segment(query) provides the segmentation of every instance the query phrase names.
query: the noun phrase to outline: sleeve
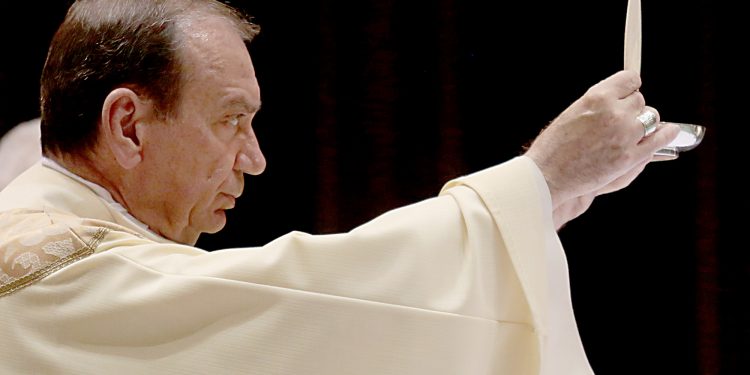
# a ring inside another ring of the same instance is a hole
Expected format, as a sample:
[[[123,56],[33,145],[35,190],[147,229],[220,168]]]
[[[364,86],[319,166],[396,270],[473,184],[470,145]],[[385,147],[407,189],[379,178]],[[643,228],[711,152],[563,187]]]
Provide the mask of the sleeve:
[[[100,244],[100,252],[42,280],[39,288],[31,288],[22,295],[44,305],[29,291],[56,290],[76,298],[58,297],[57,319],[75,323],[64,325],[38,321],[32,330],[52,329],[56,338],[76,343],[73,347],[55,352],[73,363],[85,363],[85,348],[105,348],[98,361],[139,372],[143,357],[153,357],[152,366],[175,366],[212,371],[223,369],[255,374],[581,374],[590,373],[572,319],[564,258],[552,222],[549,194],[540,173],[531,160],[523,157],[448,183],[438,197],[391,211],[347,233],[316,236],[295,231],[262,247],[227,249],[209,253],[186,246],[134,242],[130,236],[112,237]],[[551,292],[550,287],[564,279],[561,296]],[[572,349],[555,347],[573,344]]]
[[[543,175],[534,162],[529,157],[521,156],[497,167],[481,171],[470,177],[450,182],[446,188],[463,185],[473,188],[485,203],[493,218],[503,240],[514,270],[517,274],[530,308],[534,326],[540,338],[541,373],[576,374],[589,374],[593,372],[589,365],[578,331],[572,306],[567,260],[555,228],[552,215],[551,197]],[[499,180],[495,169],[503,169],[505,178]],[[513,183],[508,182],[508,178],[513,178]]]

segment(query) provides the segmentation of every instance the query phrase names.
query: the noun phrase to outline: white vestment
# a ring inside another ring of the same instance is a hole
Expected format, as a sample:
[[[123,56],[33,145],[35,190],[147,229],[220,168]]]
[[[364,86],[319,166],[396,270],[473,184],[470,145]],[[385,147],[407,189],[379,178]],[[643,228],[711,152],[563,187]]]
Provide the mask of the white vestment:
[[[0,190],[2,190],[7,184],[24,171],[40,160],[42,156],[41,141],[40,119],[36,118],[17,125],[0,138]]]
[[[389,212],[347,233],[317,236],[294,231],[262,247],[228,249],[210,252],[165,240],[143,228],[80,181],[41,164],[34,165],[0,193],[0,373],[25,374],[374,374],[432,375],[527,374],[559,375],[592,373],[579,338],[571,305],[566,260],[553,224],[549,191],[540,172],[531,160],[524,156],[448,183],[439,196]]]

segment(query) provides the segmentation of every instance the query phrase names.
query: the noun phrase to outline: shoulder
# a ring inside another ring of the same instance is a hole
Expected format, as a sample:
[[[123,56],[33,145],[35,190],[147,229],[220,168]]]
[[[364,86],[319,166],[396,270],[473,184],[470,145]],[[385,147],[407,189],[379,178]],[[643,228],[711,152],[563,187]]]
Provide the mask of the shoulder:
[[[0,297],[23,288],[72,263],[85,258],[95,253],[104,241],[128,239],[132,242],[150,242],[138,234],[128,229],[109,222],[80,218],[69,214],[48,209],[42,210],[17,209],[0,212]]]

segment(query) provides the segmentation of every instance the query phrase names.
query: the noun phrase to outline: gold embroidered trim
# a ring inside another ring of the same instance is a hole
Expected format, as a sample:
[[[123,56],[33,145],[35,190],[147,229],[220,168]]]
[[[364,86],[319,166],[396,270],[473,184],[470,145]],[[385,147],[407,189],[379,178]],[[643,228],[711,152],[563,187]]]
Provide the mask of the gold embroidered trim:
[[[109,232],[109,228],[99,228],[88,243],[84,243],[84,246],[76,250],[66,257],[60,259],[34,272],[20,278],[0,287],[0,297],[7,295],[25,287],[70,264],[86,257],[94,253],[96,248],[101,241]]]

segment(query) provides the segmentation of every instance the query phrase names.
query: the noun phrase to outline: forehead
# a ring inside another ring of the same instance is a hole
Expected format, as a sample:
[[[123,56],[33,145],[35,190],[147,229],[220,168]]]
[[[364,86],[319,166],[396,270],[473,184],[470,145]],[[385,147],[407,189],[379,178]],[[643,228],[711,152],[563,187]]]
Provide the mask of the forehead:
[[[260,92],[252,62],[244,42],[233,26],[223,19],[215,18],[194,19],[182,25],[184,41],[181,55],[183,62],[183,72],[185,79],[185,94],[202,97],[202,106],[221,105],[243,106],[257,110],[260,105]]]

